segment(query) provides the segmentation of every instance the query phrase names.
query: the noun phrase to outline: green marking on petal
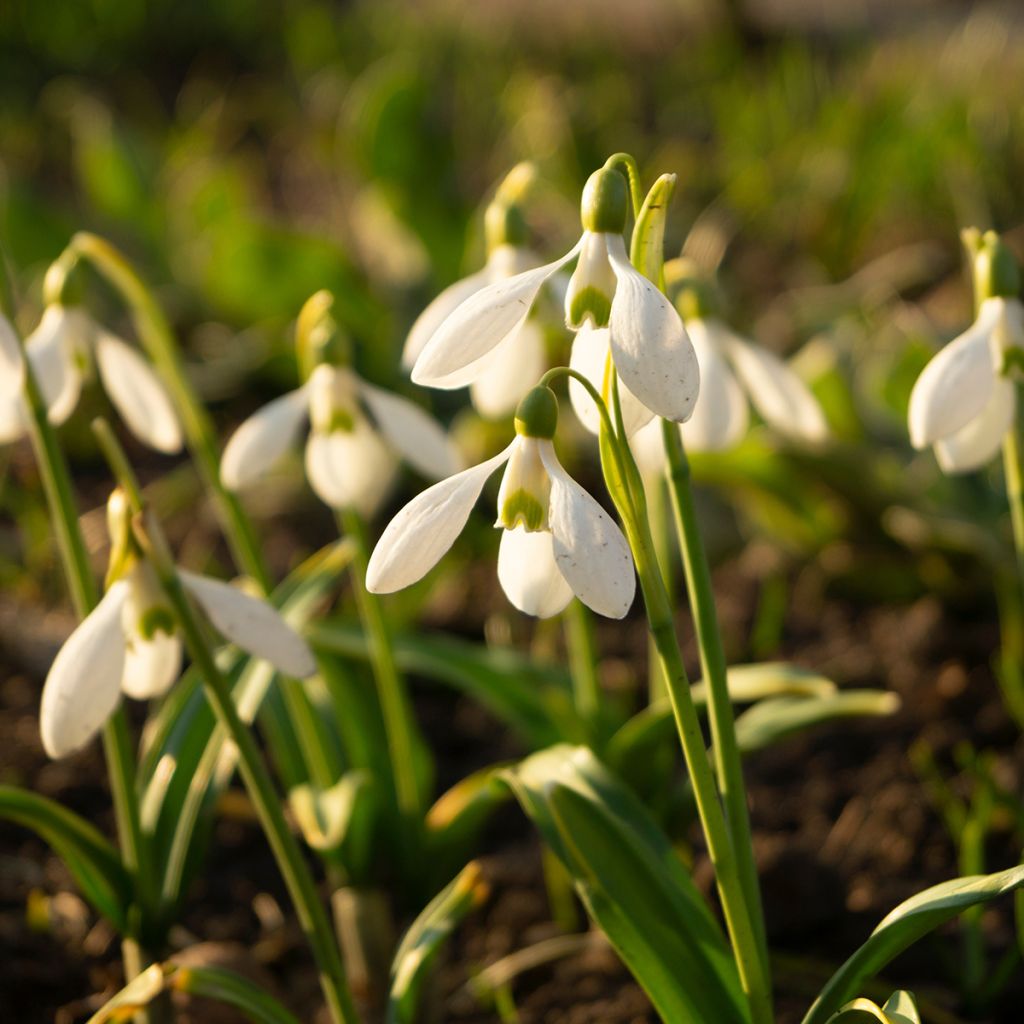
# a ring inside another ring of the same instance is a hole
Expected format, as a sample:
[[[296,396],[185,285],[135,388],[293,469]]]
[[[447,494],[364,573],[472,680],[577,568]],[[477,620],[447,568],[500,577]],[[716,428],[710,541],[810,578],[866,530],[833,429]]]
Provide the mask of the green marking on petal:
[[[546,528],[547,510],[536,496],[523,489],[519,489],[506,498],[500,511],[499,520],[501,526],[507,529],[513,529],[521,524],[527,532],[537,532]]]
[[[602,328],[608,325],[610,315],[612,298],[594,287],[584,287],[573,295],[569,312],[569,325],[574,328],[580,327],[588,316],[591,319],[595,328]]]
[[[1008,377],[1017,374],[1024,376],[1024,349],[1016,346],[1012,346],[1004,350],[1003,349],[999,374],[1004,377]]]
[[[159,631],[171,636],[176,632],[177,624],[172,612],[167,606],[155,605],[146,610],[142,615],[138,624],[138,632],[147,641],[153,640]]]

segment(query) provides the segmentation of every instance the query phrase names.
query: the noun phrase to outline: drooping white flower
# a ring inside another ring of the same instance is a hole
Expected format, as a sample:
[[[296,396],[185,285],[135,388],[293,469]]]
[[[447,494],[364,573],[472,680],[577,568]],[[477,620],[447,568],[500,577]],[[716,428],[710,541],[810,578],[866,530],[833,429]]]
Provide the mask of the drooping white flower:
[[[350,368],[322,363],[316,367],[306,383],[263,407],[242,423],[225,448],[221,463],[221,478],[225,486],[235,491],[259,479],[290,449],[297,445],[307,420],[312,427],[305,451],[306,474],[318,497],[333,508],[353,507],[365,515],[372,515],[390,487],[401,458],[426,477],[437,479],[459,470],[459,454],[443,429],[422,409],[410,401],[364,382]]]
[[[994,296],[982,302],[977,318],[969,328],[932,358],[916,381],[910,397],[908,416],[911,443],[917,450],[933,445],[940,467],[947,473],[965,473],[979,468],[996,455],[1003,439],[1014,420],[1016,409],[1015,385],[1009,375],[1012,358],[1020,359],[1024,344],[1024,307],[1017,298]]]
[[[181,426],[173,405],[158,375],[133,346],[97,325],[83,309],[52,303],[46,308],[37,328],[26,340],[25,351],[46,405],[50,422],[57,426],[66,421],[77,405],[85,376],[93,359],[106,393],[132,433],[150,448],[169,454],[180,452],[183,442]],[[12,442],[23,436],[28,426],[28,410],[20,393],[0,394],[0,443]]]
[[[124,694],[135,699],[152,699],[165,693],[181,672],[182,644],[173,614],[148,563],[137,552],[125,561],[122,574],[110,585],[101,601],[72,633],[55,658],[44,685],[39,720],[43,745],[49,756],[58,759],[83,747],[102,727]],[[301,678],[311,676],[317,668],[310,648],[269,603],[221,581],[179,570],[182,584],[219,632],[243,649],[270,662],[287,675]],[[111,524],[124,523],[124,498],[115,490],[109,506]]]
[[[617,171],[603,169],[592,175],[585,188],[581,208],[584,233],[575,246],[557,261],[484,286],[465,299],[438,325],[415,362],[411,378],[417,383],[440,388],[456,388],[473,382],[487,368],[492,354],[503,347],[525,321],[543,284],[578,255],[579,259],[566,294],[566,323],[573,329],[608,327],[608,340],[617,372],[625,388],[653,413],[681,423],[691,416],[700,384],[697,359],[679,315],[662,292],[630,264],[623,241],[627,203],[625,181]]]
[[[564,609],[574,594],[597,613],[617,619],[627,614],[635,593],[635,574],[629,547],[620,529],[595,500],[569,476],[558,461],[552,442],[558,402],[547,388],[536,388],[524,399],[516,418],[517,436],[506,449],[489,460],[434,485],[407,504],[386,527],[370,559],[366,580],[369,591],[388,594],[415,583],[436,565],[462,531],[487,479],[501,466],[506,466],[499,492],[497,526],[503,529],[498,564],[498,580],[513,606],[527,614],[548,618]],[[533,400],[533,407],[524,415],[524,407]]]

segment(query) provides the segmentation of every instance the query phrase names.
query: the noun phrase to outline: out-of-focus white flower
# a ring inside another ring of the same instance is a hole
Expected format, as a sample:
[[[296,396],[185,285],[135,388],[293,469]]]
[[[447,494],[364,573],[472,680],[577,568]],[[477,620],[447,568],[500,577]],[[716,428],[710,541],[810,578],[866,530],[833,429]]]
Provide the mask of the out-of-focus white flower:
[[[179,675],[183,650],[174,615],[164,597],[151,566],[135,551],[121,563],[121,572],[94,610],[74,630],[57,655],[45,682],[41,699],[40,724],[43,746],[50,757],[60,758],[81,748],[99,731],[124,694],[140,700],[162,696]],[[228,584],[179,569],[181,582],[219,632],[250,654],[266,659],[289,676],[308,677],[316,671],[315,660],[306,642],[290,628],[271,605]],[[125,529],[124,495],[115,491],[107,508],[113,536]]]
[[[57,426],[66,421],[77,405],[85,375],[94,359],[106,393],[132,433],[143,443],[156,450],[170,454],[180,451],[183,444],[180,422],[162,382],[150,364],[127,342],[98,326],[83,309],[53,303],[47,306],[37,328],[26,340],[25,351],[46,405],[50,422]],[[28,426],[28,410],[21,394],[0,392],[0,443],[12,442],[23,436]]]
[[[433,486],[408,503],[387,526],[370,559],[366,580],[369,591],[388,594],[413,584],[434,567],[462,531],[487,479],[501,466],[506,466],[499,492],[497,526],[503,530],[498,559],[498,578],[511,603],[526,614],[547,618],[563,610],[574,595],[599,614],[619,619],[627,613],[635,593],[635,572],[626,537],[599,504],[565,472],[558,460],[551,441],[557,416],[557,400],[547,388],[536,388],[523,400],[516,418],[517,436],[504,452]]]
[[[608,327],[608,342],[621,382],[650,412],[681,423],[691,416],[699,388],[698,361],[679,315],[664,294],[630,264],[623,241],[628,199],[624,177],[617,171],[602,169],[591,176],[584,191],[580,210],[584,233],[575,246],[558,260],[475,290],[437,326],[415,362],[411,378],[417,383],[438,388],[456,388],[473,382],[488,366],[494,351],[503,348],[526,320],[542,286],[568,262],[580,257],[566,293],[566,322],[573,329]]]
[[[457,450],[442,428],[422,409],[410,401],[364,382],[350,368],[322,363],[315,368],[306,384],[267,404],[242,423],[226,445],[221,462],[221,479],[225,486],[235,491],[259,479],[291,448],[298,444],[302,428],[310,421],[311,430],[305,451],[306,474],[317,496],[333,508],[352,508],[371,516],[391,486],[400,458],[429,478],[438,479],[458,470],[460,462]]]
[[[916,382],[911,394],[908,415],[911,444],[918,449],[933,445],[940,467],[947,473],[963,473],[979,468],[996,455],[1003,439],[1014,420],[1016,409],[1015,385],[1009,375],[1011,360],[1024,358],[1024,308],[1018,298],[995,296],[982,301],[976,321],[969,328],[931,359]]]

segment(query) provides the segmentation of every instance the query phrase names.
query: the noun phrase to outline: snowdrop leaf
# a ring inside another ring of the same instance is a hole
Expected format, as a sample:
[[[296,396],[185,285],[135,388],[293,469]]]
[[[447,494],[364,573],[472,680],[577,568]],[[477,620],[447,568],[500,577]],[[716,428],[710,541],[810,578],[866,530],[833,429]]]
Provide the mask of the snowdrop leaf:
[[[565,255],[556,261],[511,277],[493,282],[471,296],[454,310],[437,329],[419,356],[412,371],[412,381],[422,385],[450,389],[470,384],[482,370],[481,364],[492,351],[526,319],[541,288],[550,277],[578,254],[579,243]]]
[[[573,591],[562,575],[554,556],[552,535],[547,531],[528,532],[521,528],[502,531],[498,560],[498,578],[508,599],[521,612],[542,618],[548,618],[564,610],[573,596]]]
[[[742,389],[719,348],[720,342],[712,323],[694,319],[687,324],[688,334],[695,350],[700,371],[700,392],[692,417],[682,427],[682,435],[687,449],[694,451],[719,451],[727,449],[738,443],[746,432],[749,420],[748,404]]]
[[[471,296],[483,288],[490,281],[490,276],[486,268],[451,284],[439,293],[419,315],[413,324],[404,345],[400,364],[406,369],[411,369],[416,362],[420,354],[437,329],[449,315]]]
[[[613,357],[620,379],[642,403],[658,415],[677,422],[684,422],[693,414],[701,381],[697,358],[680,317],[666,296],[650,281],[636,270],[628,260],[620,237],[612,235],[609,239],[609,256],[617,281],[609,325]]]
[[[450,548],[464,527],[488,477],[509,458],[518,441],[513,441],[505,450],[487,461],[440,482],[427,489],[401,509],[384,531],[371,556],[367,570],[366,585],[372,593],[391,593],[413,584],[429,572]]]
[[[237,490],[257,480],[272,468],[297,441],[300,432],[308,416],[308,399],[305,387],[287,393],[268,403],[243,422],[229,440],[222,455],[220,473],[222,482],[229,490]]]
[[[440,479],[456,473],[461,467],[461,461],[455,445],[437,421],[419,406],[405,398],[362,382],[360,391],[382,435],[413,469],[430,479]]]
[[[199,604],[217,630],[242,649],[268,661],[287,675],[302,679],[314,675],[316,668],[314,657],[306,641],[287,624],[276,609],[266,600],[252,596],[232,585],[207,577],[178,569],[182,583]]]
[[[986,405],[980,414],[954,433],[935,442],[935,452],[940,468],[947,473],[965,473],[978,469],[995,457],[1014,418],[1016,410],[1015,384],[1001,377],[993,381],[993,389]]]
[[[125,659],[125,641],[122,623],[122,611],[128,595],[128,582],[121,580],[113,584],[96,607],[79,625],[58,652],[45,682],[41,699],[40,724],[43,746],[50,758],[59,758],[74,752],[86,744],[100,729],[120,701],[121,681]]]
[[[628,611],[635,595],[635,572],[628,544],[620,529],[595,499],[567,474],[558,461],[550,442],[540,442],[541,457],[551,478],[550,529],[554,539],[553,548],[557,565],[576,596],[594,611],[612,618],[623,618]]]
[[[983,411],[993,390],[994,374],[990,337],[1002,318],[1002,300],[989,299],[983,305],[978,318],[972,326],[933,357],[918,378],[911,393],[908,414],[910,438],[915,448],[921,449],[960,430]]]
[[[372,516],[392,485],[398,459],[373,428],[360,417],[351,431],[335,430],[325,433],[313,431],[307,442],[305,457],[306,474],[313,489],[320,499],[335,509],[354,508],[365,516]]]
[[[588,379],[598,392],[602,393],[606,361],[610,351],[610,330],[606,328],[594,328],[587,322],[576,334],[571,348],[570,368],[578,372]],[[624,426],[627,436],[633,436],[654,418],[654,413],[639,401],[620,379],[618,385]],[[570,377],[569,384],[569,396],[573,409],[583,426],[595,435],[599,434],[601,418],[596,404],[581,383]]]

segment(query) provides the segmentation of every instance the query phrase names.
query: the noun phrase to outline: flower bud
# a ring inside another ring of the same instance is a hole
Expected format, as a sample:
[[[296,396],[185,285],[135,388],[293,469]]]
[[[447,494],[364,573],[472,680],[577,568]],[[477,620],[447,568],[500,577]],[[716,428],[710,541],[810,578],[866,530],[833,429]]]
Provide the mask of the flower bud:
[[[519,403],[515,415],[514,423],[516,432],[521,436],[549,440],[553,438],[556,432],[558,416],[558,401],[553,391],[545,386],[537,386],[530,390]]]
[[[581,219],[584,230],[593,232],[619,234],[625,230],[629,201],[629,194],[626,180],[618,170],[601,168],[590,176],[583,190],[581,202]]]
[[[485,214],[485,235],[488,254],[503,246],[508,246],[519,249],[526,246],[528,239],[528,229],[522,209],[518,204],[493,201],[488,207]]]

